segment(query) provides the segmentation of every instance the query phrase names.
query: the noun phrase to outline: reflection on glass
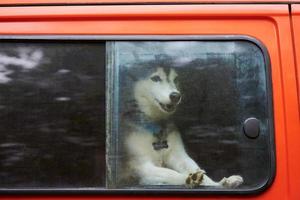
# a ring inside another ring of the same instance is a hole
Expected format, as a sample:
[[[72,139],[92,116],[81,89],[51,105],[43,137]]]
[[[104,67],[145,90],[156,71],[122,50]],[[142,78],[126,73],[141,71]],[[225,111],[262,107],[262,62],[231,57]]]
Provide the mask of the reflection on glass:
[[[105,186],[105,91],[105,43],[55,42],[1,42],[0,48],[0,131],[0,188],[46,188],[101,187]]]
[[[264,185],[270,177],[271,151],[270,139],[272,133],[270,129],[271,119],[267,94],[266,63],[261,49],[253,43],[244,41],[225,41],[154,41],[116,42],[50,41],[30,42],[2,41],[0,48],[0,176],[0,188],[40,188],[109,188],[200,189],[227,190],[254,189]],[[252,117],[259,119],[260,131],[259,136],[254,139],[247,137],[243,132],[243,121]]]
[[[266,89],[266,65],[262,51],[255,44],[244,41],[187,41],[141,42],[108,42],[108,68],[113,75],[109,83],[111,93],[115,95],[108,99],[112,110],[108,112],[111,125],[108,135],[108,186],[112,188],[163,188],[192,188],[200,188],[213,187],[223,190],[237,188],[251,189],[263,185],[270,177],[270,145],[269,114]],[[250,117],[256,117],[260,122],[260,136],[255,139],[250,139],[245,136],[242,129],[243,122]]]

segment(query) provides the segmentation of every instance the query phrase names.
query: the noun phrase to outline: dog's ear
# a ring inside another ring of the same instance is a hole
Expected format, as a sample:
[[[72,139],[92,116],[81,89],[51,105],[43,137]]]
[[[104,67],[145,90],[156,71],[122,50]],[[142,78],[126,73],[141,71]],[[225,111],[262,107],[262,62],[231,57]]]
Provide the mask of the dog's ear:
[[[122,66],[120,68],[120,75],[121,73],[123,78],[121,78],[125,81],[137,81],[138,79],[135,74],[134,71],[135,71],[134,67],[130,67]]]
[[[129,78],[133,81],[137,81],[138,80],[136,76],[129,70],[127,70],[127,73],[126,73]]]
[[[149,66],[146,66],[148,65],[143,63],[135,66],[133,66],[124,70],[123,73],[126,74],[126,78],[130,81],[132,81],[134,82],[146,77],[149,73],[151,71]],[[142,66],[144,67],[141,67]]]

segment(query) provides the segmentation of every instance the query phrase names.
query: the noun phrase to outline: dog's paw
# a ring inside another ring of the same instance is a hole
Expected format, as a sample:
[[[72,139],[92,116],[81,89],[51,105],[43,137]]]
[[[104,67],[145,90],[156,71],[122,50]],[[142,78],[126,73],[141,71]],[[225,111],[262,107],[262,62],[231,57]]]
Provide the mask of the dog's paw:
[[[239,186],[243,183],[243,178],[241,176],[237,175],[233,175],[227,178],[225,176],[221,181],[221,185],[226,188],[235,188]]]
[[[194,188],[200,185],[203,179],[203,177],[205,173],[205,172],[206,171],[200,170],[194,173],[190,173],[186,180],[186,187],[190,188]]]

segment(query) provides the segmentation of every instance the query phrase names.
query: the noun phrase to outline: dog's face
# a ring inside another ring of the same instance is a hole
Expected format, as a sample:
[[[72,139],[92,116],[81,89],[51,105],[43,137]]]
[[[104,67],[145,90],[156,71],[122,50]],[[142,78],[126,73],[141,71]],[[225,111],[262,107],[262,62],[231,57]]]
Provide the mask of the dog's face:
[[[140,108],[147,116],[154,120],[158,120],[163,119],[174,113],[178,105],[181,101],[181,94],[178,88],[178,80],[176,71],[173,69],[167,68],[169,69],[158,67],[155,71],[145,78],[136,82],[134,89],[134,96],[137,101]]]

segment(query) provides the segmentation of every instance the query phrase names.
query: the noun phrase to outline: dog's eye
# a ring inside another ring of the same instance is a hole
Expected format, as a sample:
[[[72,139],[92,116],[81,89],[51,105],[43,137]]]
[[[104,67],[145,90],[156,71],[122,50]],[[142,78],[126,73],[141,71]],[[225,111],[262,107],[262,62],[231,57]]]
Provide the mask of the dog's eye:
[[[163,80],[157,75],[152,77],[151,76],[151,80],[155,82],[159,82]]]

